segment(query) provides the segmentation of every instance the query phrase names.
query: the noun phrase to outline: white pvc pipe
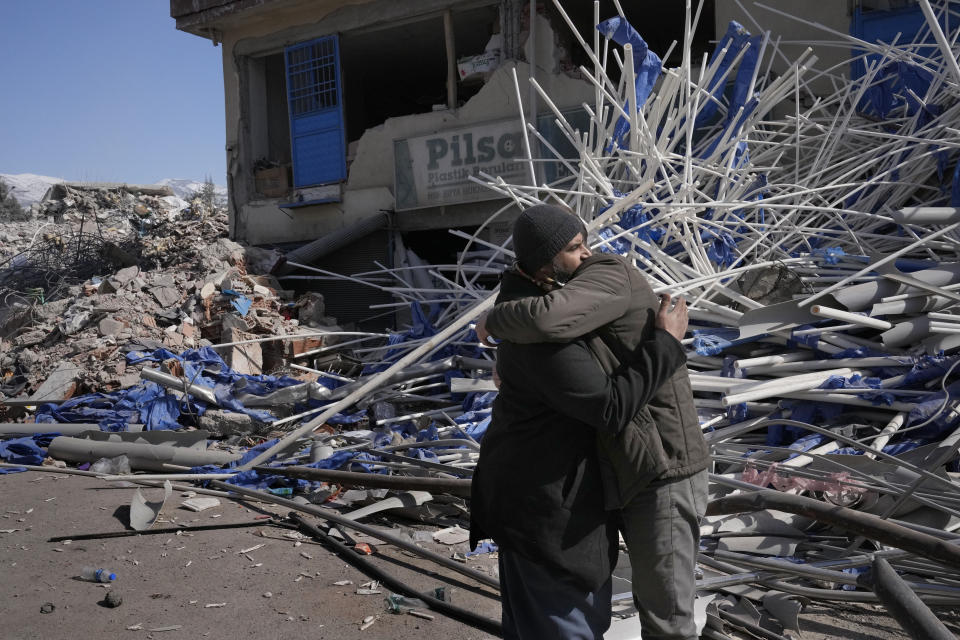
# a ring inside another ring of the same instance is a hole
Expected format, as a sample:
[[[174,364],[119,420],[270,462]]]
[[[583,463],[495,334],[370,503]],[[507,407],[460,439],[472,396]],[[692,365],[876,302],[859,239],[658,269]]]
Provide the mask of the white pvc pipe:
[[[865,327],[886,330],[893,327],[892,323],[863,315],[820,305],[813,305],[810,309],[811,313],[817,316],[849,323],[861,325]]]
[[[816,388],[825,381],[832,376],[849,376],[857,371],[849,368],[839,368],[825,371],[799,375],[756,383],[750,383],[732,388],[722,400],[723,406],[728,406],[754,400],[759,400],[798,391],[804,391]]]

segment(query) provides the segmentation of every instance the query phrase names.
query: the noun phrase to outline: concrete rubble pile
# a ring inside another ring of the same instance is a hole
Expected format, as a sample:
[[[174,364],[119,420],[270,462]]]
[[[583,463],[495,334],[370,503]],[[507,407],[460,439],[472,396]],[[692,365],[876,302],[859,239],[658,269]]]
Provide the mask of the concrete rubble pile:
[[[581,42],[595,65],[580,71],[596,88],[589,131],[576,131],[556,109],[556,124],[576,150],[576,158],[532,158],[528,184],[507,184],[494,175],[477,179],[518,205],[562,201],[585,219],[596,249],[628,256],[659,291],[687,297],[691,308],[688,365],[704,433],[712,449],[711,501],[702,530],[698,608],[702,638],[800,637],[799,615],[808,601],[881,603],[913,638],[952,637],[930,608],[960,603],[960,504],[957,500],[960,440],[960,313],[960,132],[951,126],[960,110],[960,68],[948,46],[957,36],[924,0],[928,23],[917,39],[929,45],[869,43],[830,33],[864,62],[861,74],[851,79],[847,68],[819,69],[809,50],[778,75],[764,72],[771,57],[785,57],[774,36],[734,23],[709,60],[691,60],[689,21],[681,66],[667,69],[625,20],[603,22],[593,43]],[[32,222],[14,232],[25,256],[70,222],[73,242],[83,228],[140,265],[116,264],[79,282],[58,281],[37,300],[37,281],[8,295],[2,328],[3,409],[11,423],[2,427],[21,447],[0,450],[9,463],[33,469],[48,457],[84,464],[125,455],[133,470],[157,471],[139,482],[178,479],[291,508],[401,545],[396,535],[344,516],[346,487],[368,487],[359,502],[371,513],[391,508],[439,527],[466,526],[470,477],[491,415],[493,351],[478,344],[471,323],[495,302],[476,276],[513,253],[473,238],[462,255],[489,252],[485,264],[465,260],[440,274],[429,265],[350,276],[360,286],[395,277],[412,312],[410,325],[382,335],[327,326],[317,299],[295,301],[287,291],[301,275],[268,277],[279,257],[229,244],[215,215],[189,208],[165,210],[152,197],[109,194],[111,206],[69,191],[52,210],[63,219],[42,230]],[[138,388],[133,395],[39,403],[38,388],[64,362],[78,394]],[[459,561],[410,549],[487,586],[497,579]],[[631,638],[630,593],[620,593],[612,633]],[[560,162],[568,172],[553,185],[536,181],[538,163]],[[152,430],[201,428],[193,435],[149,441]],[[812,78],[828,78],[835,91],[808,98]],[[94,426],[68,436],[31,436],[69,428],[68,422]],[[277,338],[281,348],[251,348],[250,337]],[[605,60],[622,65],[624,81],[610,80]],[[497,623],[447,611],[494,633]],[[527,126],[525,150],[544,134]],[[531,79],[542,103],[552,109],[550,97]],[[196,436],[222,436],[206,448]],[[7,257],[2,278],[19,263]],[[36,407],[25,422],[20,405]]]
[[[274,251],[242,246],[227,239],[226,212],[198,197],[189,203],[172,195],[142,194],[143,188],[97,189],[59,185],[52,188],[42,203],[32,206],[32,220],[2,225],[4,259],[0,269],[0,400],[6,400],[6,418],[17,418],[22,412],[13,401],[63,401],[77,394],[126,390],[140,383],[139,369],[128,356],[131,352],[179,351],[228,342],[242,343],[219,351],[226,363],[242,373],[257,375],[277,367],[285,354],[323,344],[307,324],[337,330],[334,319],[323,316],[322,299],[312,293],[298,300],[269,274],[281,257]],[[44,382],[60,370],[69,374],[58,378],[58,389],[42,389]],[[268,336],[290,336],[262,347],[255,340]]]

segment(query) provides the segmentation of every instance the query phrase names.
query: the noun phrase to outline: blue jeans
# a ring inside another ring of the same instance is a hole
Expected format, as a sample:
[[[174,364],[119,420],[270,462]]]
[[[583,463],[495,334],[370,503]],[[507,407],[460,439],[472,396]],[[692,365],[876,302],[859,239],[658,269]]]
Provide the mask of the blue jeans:
[[[610,625],[612,586],[610,578],[596,591],[591,592],[564,581],[555,573],[515,552],[501,548],[499,555],[500,585],[501,589],[503,636],[505,640],[590,640],[601,639]]]
[[[694,617],[696,555],[699,547],[699,526],[706,509],[708,473],[704,470],[690,477],[652,484],[629,501],[622,509],[622,531],[631,563],[634,601],[639,613],[642,640],[697,640]]]

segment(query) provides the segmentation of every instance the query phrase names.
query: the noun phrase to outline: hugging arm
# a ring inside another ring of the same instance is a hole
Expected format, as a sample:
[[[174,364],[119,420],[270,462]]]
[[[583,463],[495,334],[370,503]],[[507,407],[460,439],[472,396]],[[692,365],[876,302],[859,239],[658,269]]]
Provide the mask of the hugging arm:
[[[543,295],[527,297],[499,303],[486,315],[480,329],[499,339],[520,343],[551,342],[568,342],[613,321],[625,313],[630,302],[629,276],[623,263],[610,260],[601,260],[584,265],[566,285]]]

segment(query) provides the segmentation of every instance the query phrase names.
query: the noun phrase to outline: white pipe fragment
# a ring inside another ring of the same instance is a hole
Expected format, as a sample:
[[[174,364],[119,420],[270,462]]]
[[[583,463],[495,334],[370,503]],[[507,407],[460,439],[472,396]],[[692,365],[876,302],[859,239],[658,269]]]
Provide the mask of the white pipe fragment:
[[[938,225],[949,224],[956,222],[960,222],[960,208],[954,207],[928,207],[908,207],[890,213],[891,217],[897,223],[902,225],[906,224],[927,225],[934,224]]]
[[[756,383],[758,382],[739,385],[732,388],[722,400],[723,406],[728,406],[754,400],[760,400],[793,392],[814,389],[832,376],[848,376],[858,371],[848,368],[838,368],[825,371],[799,375]]]
[[[892,328],[893,324],[887,321],[881,320],[863,315],[820,305],[814,305],[810,307],[810,312],[817,316],[839,321],[855,324],[866,327],[884,330]]]

